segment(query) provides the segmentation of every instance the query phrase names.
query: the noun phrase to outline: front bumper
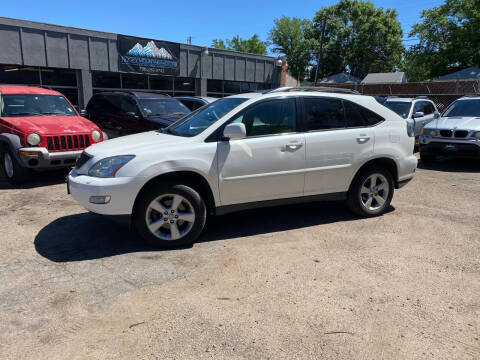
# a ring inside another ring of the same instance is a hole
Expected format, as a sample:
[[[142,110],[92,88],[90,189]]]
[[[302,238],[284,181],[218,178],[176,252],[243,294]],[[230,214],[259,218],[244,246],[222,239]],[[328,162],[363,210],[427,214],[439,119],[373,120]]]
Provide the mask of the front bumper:
[[[144,183],[145,179],[141,177],[98,178],[85,175],[79,175],[74,168],[67,177],[69,192],[83,207],[92,212],[104,215],[130,215],[133,210],[133,206],[137,195]],[[95,204],[90,202],[91,196],[110,196],[110,201],[106,204]]]
[[[36,168],[40,169],[49,168],[54,168],[71,167],[75,165],[77,156],[84,150],[75,151],[55,152],[48,152],[47,148],[34,147],[18,148],[18,157],[23,166],[29,168]]]
[[[426,155],[439,155],[453,157],[457,157],[480,158],[480,141],[473,139],[440,138],[427,136],[420,136],[420,151]]]

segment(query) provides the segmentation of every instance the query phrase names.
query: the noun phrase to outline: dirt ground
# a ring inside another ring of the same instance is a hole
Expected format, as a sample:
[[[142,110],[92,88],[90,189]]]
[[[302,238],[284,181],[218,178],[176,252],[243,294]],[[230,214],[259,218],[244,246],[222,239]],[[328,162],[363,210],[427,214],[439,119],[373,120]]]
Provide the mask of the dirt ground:
[[[85,211],[66,192],[63,172],[39,175],[34,183],[13,189],[0,179],[0,359],[396,359],[480,359],[480,163],[451,161],[418,170],[415,180],[395,194],[390,211],[384,217],[360,219],[350,214],[342,203],[320,203],[243,212],[212,219],[200,241],[191,248],[168,251],[151,249],[132,237],[126,228]]]

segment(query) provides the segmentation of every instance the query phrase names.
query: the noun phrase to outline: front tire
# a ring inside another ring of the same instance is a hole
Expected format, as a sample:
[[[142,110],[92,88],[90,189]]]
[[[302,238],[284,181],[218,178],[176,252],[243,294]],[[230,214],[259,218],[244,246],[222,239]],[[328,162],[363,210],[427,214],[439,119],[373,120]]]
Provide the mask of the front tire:
[[[13,185],[21,184],[27,181],[30,175],[30,169],[23,167],[16,159],[8,148],[4,148],[2,152],[0,157],[2,169],[5,175],[8,182]]]
[[[382,215],[389,208],[394,192],[394,185],[393,178],[388,170],[381,168],[368,168],[361,171],[355,178],[351,185],[348,193],[347,202],[350,209],[355,213],[363,217],[372,217]]]
[[[198,238],[204,227],[206,219],[206,207],[204,202],[198,192],[189,186],[177,184],[163,184],[156,186],[152,186],[143,193],[138,200],[134,210],[133,219],[135,229],[138,235],[145,241],[154,247],[168,248],[178,247],[190,245]]]

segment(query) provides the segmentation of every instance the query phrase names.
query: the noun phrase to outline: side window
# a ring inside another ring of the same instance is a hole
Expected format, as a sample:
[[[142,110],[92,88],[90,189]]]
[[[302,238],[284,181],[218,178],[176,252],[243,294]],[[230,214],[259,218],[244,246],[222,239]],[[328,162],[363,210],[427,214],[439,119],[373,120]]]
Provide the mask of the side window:
[[[105,103],[104,107],[103,112],[114,115],[121,113],[120,104],[119,105],[120,100],[119,96],[115,95],[105,95],[104,98]]]
[[[192,101],[191,108],[192,112],[193,111],[203,106],[204,104],[200,101],[194,100],[196,101]]]
[[[124,113],[132,112],[136,114],[138,113],[138,109],[136,103],[131,99],[129,97],[121,96],[119,100],[119,103],[121,111]]]
[[[338,99],[324,98],[317,97],[315,98],[309,98],[304,98],[305,117],[306,129],[307,131],[314,130],[332,129],[339,128],[344,128],[345,125],[342,101]]]
[[[419,101],[415,103],[412,114],[416,113],[417,112],[424,112],[425,114],[424,103],[425,102]]]
[[[247,136],[257,136],[296,132],[296,112],[295,99],[282,99],[280,100],[274,100],[263,102],[254,106],[233,120],[233,122],[240,122],[245,124]]]
[[[425,102],[425,114],[433,114],[435,111],[434,105],[430,102]]]
[[[372,111],[363,107],[359,106],[358,106],[361,111],[365,121],[365,125],[368,126],[374,126],[384,121],[385,119],[379,115]]]
[[[344,101],[345,111],[345,117],[346,127],[362,127],[366,125],[366,123],[363,115],[362,108],[348,101]]]

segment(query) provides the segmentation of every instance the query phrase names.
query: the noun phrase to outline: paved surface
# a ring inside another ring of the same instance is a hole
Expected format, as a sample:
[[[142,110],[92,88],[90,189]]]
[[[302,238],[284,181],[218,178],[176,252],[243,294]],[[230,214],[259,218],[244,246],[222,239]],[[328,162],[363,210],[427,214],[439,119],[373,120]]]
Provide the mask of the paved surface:
[[[472,166],[467,162],[450,162],[419,170],[415,181],[396,192],[390,213],[375,219],[359,219],[349,213],[341,203],[326,203],[258,210],[229,215],[213,220],[199,243],[188,249],[161,251],[151,249],[131,237],[127,231],[106,219],[87,213],[66,194],[62,173],[44,174],[29,186],[13,189],[0,179],[0,358],[5,359],[211,359],[480,359],[480,165]]]

